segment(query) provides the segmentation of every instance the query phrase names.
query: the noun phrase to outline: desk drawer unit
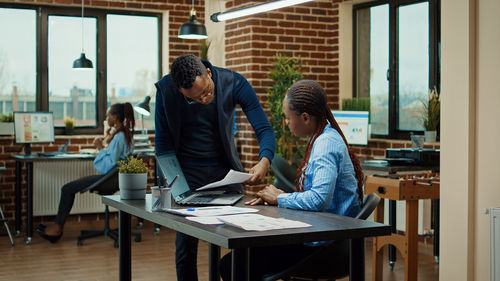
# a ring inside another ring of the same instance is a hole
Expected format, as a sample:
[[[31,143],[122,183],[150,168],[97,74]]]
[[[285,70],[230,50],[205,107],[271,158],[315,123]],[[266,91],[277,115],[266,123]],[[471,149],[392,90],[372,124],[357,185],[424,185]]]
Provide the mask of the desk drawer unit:
[[[46,161],[34,162],[33,187],[33,215],[38,216],[55,215],[57,212],[62,186],[67,183],[85,176],[97,174],[92,161],[86,160],[67,160],[63,161]],[[70,214],[91,213],[97,213],[104,212],[104,206],[99,195],[87,192],[82,194],[78,193],[76,195],[75,202]]]

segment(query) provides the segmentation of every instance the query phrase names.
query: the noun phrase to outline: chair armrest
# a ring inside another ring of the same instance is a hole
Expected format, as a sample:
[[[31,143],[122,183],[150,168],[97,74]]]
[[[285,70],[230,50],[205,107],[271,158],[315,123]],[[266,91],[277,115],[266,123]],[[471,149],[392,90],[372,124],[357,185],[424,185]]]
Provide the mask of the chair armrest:
[[[118,169],[119,168],[115,167],[103,177],[101,178],[97,181],[80,191],[80,193],[82,193],[93,190],[96,187],[100,185],[112,177],[117,175],[118,173]]]

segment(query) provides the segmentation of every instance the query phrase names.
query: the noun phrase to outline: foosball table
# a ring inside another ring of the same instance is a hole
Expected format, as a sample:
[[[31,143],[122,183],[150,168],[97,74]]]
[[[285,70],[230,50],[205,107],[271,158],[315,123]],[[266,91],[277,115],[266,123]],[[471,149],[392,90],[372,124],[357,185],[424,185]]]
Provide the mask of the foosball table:
[[[418,200],[423,199],[439,199],[439,190],[440,182],[438,173],[425,173],[421,174],[400,174],[378,175],[368,176],[366,179],[365,194],[375,193],[382,198],[393,200],[406,200],[406,226],[404,235],[394,233],[389,236],[382,236],[373,238],[373,260],[372,281],[382,280],[383,272],[383,246],[388,245],[392,245],[398,249],[405,261],[405,281],[417,281],[418,253]],[[374,221],[384,223],[384,200],[381,200],[374,212]],[[434,235],[439,235],[435,231]]]

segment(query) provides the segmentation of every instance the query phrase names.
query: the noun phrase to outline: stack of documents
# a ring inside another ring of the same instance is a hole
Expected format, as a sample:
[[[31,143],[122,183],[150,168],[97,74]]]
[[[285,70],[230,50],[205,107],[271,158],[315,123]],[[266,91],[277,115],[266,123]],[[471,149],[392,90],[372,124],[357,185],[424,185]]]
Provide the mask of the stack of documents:
[[[259,209],[228,206],[218,206],[216,207],[205,207],[181,209],[164,209],[164,211],[187,216],[186,219],[206,225],[211,225],[226,224],[241,228],[248,231],[259,231],[309,227],[312,225],[303,222],[279,218],[275,218],[252,213],[258,212]]]

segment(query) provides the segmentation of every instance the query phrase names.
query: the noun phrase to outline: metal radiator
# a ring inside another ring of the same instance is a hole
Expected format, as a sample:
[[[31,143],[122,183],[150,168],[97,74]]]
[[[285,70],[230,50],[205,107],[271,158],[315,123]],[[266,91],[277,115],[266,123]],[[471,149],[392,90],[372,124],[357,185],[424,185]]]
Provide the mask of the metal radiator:
[[[33,215],[38,216],[54,215],[57,213],[62,186],[67,183],[85,176],[97,174],[97,172],[93,166],[93,161],[81,160],[68,160],[64,161],[56,161],[34,162],[33,173]],[[85,193],[77,193],[75,199],[71,214],[90,213],[95,213],[104,212],[104,206],[99,195],[89,192]]]
[[[500,208],[490,208],[490,281],[500,281]]]

